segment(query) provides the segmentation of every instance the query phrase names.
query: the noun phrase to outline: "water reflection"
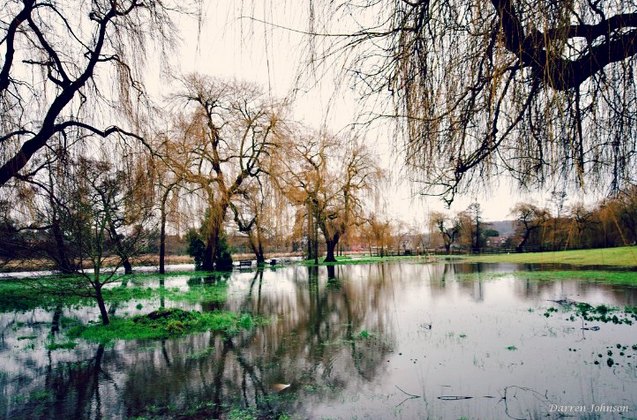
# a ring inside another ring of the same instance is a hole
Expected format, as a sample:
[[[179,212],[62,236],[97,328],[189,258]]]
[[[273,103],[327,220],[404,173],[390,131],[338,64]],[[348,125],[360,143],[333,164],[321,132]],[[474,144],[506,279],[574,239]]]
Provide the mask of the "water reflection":
[[[208,333],[170,340],[122,342],[109,346],[81,343],[73,350],[46,350],[47,337],[63,337],[66,318],[95,319],[92,310],[63,308],[0,314],[0,371],[0,414],[7,418],[63,418],[172,417],[225,418],[238,411],[268,419],[287,413],[302,418],[339,417],[457,418],[467,416],[486,418],[550,416],[549,404],[628,404],[631,410],[637,409],[637,377],[630,345],[637,344],[633,325],[602,325],[599,331],[589,332],[560,312],[548,319],[542,315],[552,299],[569,298],[574,300],[617,305],[634,304],[637,300],[636,288],[564,280],[547,282],[509,276],[487,277],[484,272],[511,270],[504,266],[426,265],[404,263],[354,266],[299,267],[228,274],[221,276],[179,276],[158,281],[153,287],[178,287],[193,290],[220,283],[227,284],[228,303],[203,302],[192,307],[204,311],[227,309],[269,318],[270,323],[232,337]],[[594,363],[599,353],[619,343],[629,346],[611,367]],[[162,298],[157,302],[143,302],[144,312],[172,304]],[[136,302],[110,309],[122,313],[133,312]],[[517,396],[501,400],[505,393]]]

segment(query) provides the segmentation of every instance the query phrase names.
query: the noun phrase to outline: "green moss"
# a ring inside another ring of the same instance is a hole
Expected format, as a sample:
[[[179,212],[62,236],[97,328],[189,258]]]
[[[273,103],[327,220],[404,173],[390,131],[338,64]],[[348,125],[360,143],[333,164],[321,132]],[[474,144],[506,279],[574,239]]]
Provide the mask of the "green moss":
[[[620,308],[612,307],[604,305],[593,306],[584,302],[575,304],[575,313],[587,321],[596,321],[606,323],[623,324],[632,325],[633,321],[637,319],[634,307],[626,307],[624,311],[621,311]]]
[[[114,303],[124,302],[132,300],[140,300],[152,298],[157,292],[151,288],[147,287],[125,287],[117,286],[103,289],[103,294],[104,298],[107,302]]]
[[[359,332],[358,337],[360,339],[366,339],[370,338],[371,334],[366,330],[363,330]]]
[[[254,320],[252,316],[250,314],[244,313],[245,314],[241,314],[237,323],[238,326],[243,329],[248,330],[252,329],[254,326]]]
[[[570,279],[619,284],[637,284],[637,272],[621,271],[602,271],[594,270],[587,271],[544,271],[522,272],[516,273],[516,277],[521,277],[540,280],[570,280]]]
[[[74,294],[77,289],[78,277],[64,277],[60,276],[18,280],[3,280],[0,284],[0,312],[25,311],[37,308],[52,309],[58,306],[94,306],[94,299],[90,297],[82,297]],[[110,303],[116,303],[136,299],[147,299],[152,297],[156,292],[149,288],[131,287],[110,287],[103,289],[103,295],[105,300]]]
[[[70,337],[78,337],[97,342],[107,342],[115,340],[148,339],[157,339],[175,337],[198,332],[212,331],[230,334],[237,332],[241,329],[249,329],[258,322],[262,324],[263,320],[255,320],[248,314],[239,314],[223,311],[203,313],[196,311],[186,311],[174,308],[157,310],[145,315],[136,316],[131,318],[122,318],[114,317],[108,326],[94,325],[74,327],[67,332]]]

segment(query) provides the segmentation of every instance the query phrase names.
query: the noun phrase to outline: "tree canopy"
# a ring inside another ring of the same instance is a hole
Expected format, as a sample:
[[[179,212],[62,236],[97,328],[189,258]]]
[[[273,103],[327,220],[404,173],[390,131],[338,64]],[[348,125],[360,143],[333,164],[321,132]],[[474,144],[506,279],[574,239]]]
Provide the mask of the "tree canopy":
[[[634,117],[636,105],[635,58],[637,51],[637,4],[632,1],[477,0],[466,2],[454,0],[365,0],[359,1],[310,1],[312,21],[309,30],[315,38],[321,36],[315,28],[330,32],[330,23],[355,22],[351,33],[331,33],[321,35],[334,39],[331,52],[346,52],[347,68],[364,95],[391,94],[395,106],[381,111],[381,115],[395,120],[404,136],[408,164],[425,187],[424,191],[451,201],[455,195],[498,174],[509,173],[524,187],[543,186],[547,181],[588,188],[599,186],[613,192],[634,181],[636,134]]]

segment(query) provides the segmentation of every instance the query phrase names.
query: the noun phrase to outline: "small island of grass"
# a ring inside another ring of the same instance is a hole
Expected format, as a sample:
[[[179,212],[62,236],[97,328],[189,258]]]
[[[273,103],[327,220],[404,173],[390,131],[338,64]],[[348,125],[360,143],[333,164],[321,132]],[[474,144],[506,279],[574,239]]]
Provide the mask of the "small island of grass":
[[[120,317],[114,317],[109,325],[92,324],[87,326],[79,325],[70,329],[67,335],[72,338],[79,338],[102,343],[118,340],[147,339],[159,339],[182,336],[193,333],[209,331],[236,334],[239,330],[252,328],[256,320],[249,314],[240,314],[224,311],[219,311],[204,313],[197,311],[187,311],[176,308],[161,308],[146,314],[128,318]]]

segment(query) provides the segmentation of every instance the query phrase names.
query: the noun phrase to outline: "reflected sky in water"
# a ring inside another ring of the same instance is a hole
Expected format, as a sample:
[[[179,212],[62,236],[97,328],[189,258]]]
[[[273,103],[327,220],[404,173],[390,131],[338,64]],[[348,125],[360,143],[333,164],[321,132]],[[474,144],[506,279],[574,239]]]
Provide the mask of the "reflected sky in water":
[[[512,271],[513,266],[428,265],[402,262],[396,263],[311,268],[297,266],[259,272],[237,272],[225,277],[171,276],[161,286],[158,279],[144,279],[142,287],[178,287],[185,290],[220,281],[228,282],[228,302],[223,306],[207,301],[192,305],[167,301],[135,301],[110,310],[118,315],[146,313],[162,305],[207,311],[225,309],[265,316],[270,324],[230,337],[209,333],[162,341],[122,341],[105,346],[81,341],[75,349],[50,351],[44,347],[52,335],[62,342],[66,318],[97,319],[96,308],[64,308],[0,314],[2,337],[0,344],[0,414],[7,418],[123,418],[141,416],[156,418],[227,418],[240,413],[274,419],[283,414],[296,418],[558,418],[559,414],[550,406],[626,406],[628,416],[637,416],[637,349],[637,326],[585,321],[551,301],[565,298],[594,304],[637,305],[637,288],[571,281],[536,281],[502,273],[494,278],[487,271]],[[543,316],[549,307],[560,308],[552,317]],[[604,418],[622,417],[605,413]],[[281,384],[291,385],[280,392]]]

